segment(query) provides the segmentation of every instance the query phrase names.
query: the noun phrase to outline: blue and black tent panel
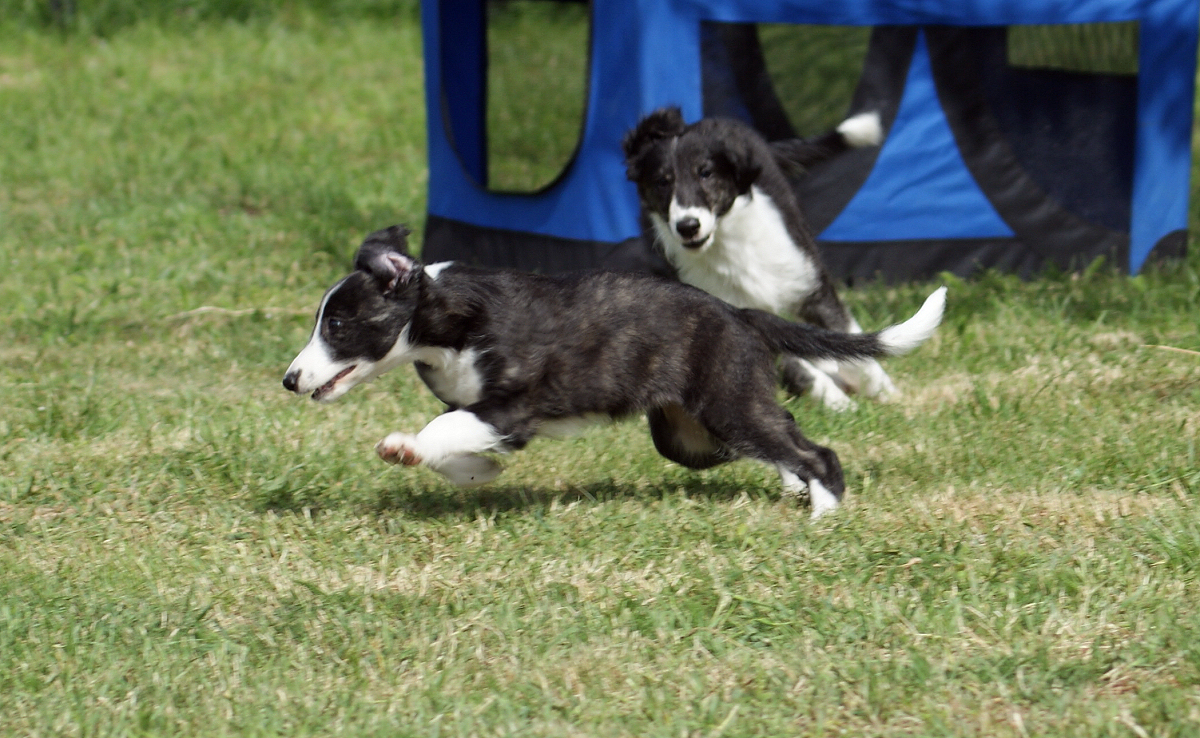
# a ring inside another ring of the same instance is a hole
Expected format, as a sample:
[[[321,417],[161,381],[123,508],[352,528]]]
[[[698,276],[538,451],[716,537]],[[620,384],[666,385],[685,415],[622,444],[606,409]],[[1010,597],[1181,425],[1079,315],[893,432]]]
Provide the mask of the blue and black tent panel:
[[[1102,256],[1136,273],[1151,256],[1180,256],[1185,250],[1199,0],[1075,0],[1061,3],[965,0],[908,4],[862,0],[838,4],[817,0],[593,0],[588,15],[590,42],[583,121],[575,155],[557,179],[534,193],[504,193],[488,188],[486,129],[487,0],[423,0],[430,169],[425,256],[551,272],[594,266],[658,270],[662,263],[643,236],[634,186],[625,179],[619,141],[641,116],[663,105],[678,105],[690,121],[704,115],[742,118],[773,140],[823,132],[797,129],[781,99],[787,94],[767,68],[759,24],[859,27],[868,36],[853,92],[838,116],[878,111],[887,135],[880,147],[853,150],[816,166],[793,182],[830,271],[844,279],[910,280],[948,271],[965,276],[989,267],[1031,276],[1050,266],[1075,270]],[[1072,63],[1023,59],[1014,50],[1035,26],[1053,34],[1078,29],[1117,39],[1117,66],[1089,65],[1086,43]]]

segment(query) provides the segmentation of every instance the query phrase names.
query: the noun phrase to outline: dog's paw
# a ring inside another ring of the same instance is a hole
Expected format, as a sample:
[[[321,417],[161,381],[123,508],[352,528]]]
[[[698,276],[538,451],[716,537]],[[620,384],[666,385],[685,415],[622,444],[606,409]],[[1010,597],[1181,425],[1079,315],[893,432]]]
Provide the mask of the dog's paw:
[[[893,382],[878,362],[872,360],[856,366],[852,363],[847,366],[850,372],[843,372],[853,376],[854,384],[863,395],[884,402],[892,400],[898,397],[899,393]]]
[[[499,463],[489,457],[473,454],[464,455],[451,457],[431,467],[457,486],[468,487],[478,486],[492,481],[502,472],[503,468]]]
[[[840,500],[814,478],[808,484],[808,492],[811,508],[811,520],[816,520],[837,509]]]
[[[375,449],[380,458],[389,463],[410,466],[420,464],[422,460],[415,451],[415,436],[405,433],[393,432],[378,443]]]
[[[855,409],[858,405],[847,393],[832,376],[816,369],[812,374],[813,381],[812,388],[812,397],[819,401],[832,410],[839,412],[843,412]]]
[[[832,391],[814,394],[826,407],[836,412],[848,412],[857,409],[857,402],[840,389],[836,388]]]

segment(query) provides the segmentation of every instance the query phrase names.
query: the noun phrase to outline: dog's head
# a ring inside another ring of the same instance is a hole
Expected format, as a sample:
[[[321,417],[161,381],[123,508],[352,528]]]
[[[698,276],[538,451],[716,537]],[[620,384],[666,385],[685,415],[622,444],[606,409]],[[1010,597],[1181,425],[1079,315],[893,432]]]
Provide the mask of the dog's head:
[[[337,399],[359,383],[371,380],[405,361],[410,348],[404,335],[414,313],[423,272],[420,264],[407,254],[407,230],[401,225],[371,233],[363,243],[355,257],[355,271],[338,282],[325,293],[317,312],[315,327],[308,343],[291,364],[283,379],[283,387],[298,394],[310,394],[314,400],[329,401]]]
[[[645,117],[624,137],[623,144],[628,178],[636,183],[641,204],[666,246],[692,250],[702,249],[710,243],[718,221],[730,209],[737,197],[747,194],[763,169],[753,149],[754,130],[731,120],[706,119],[687,126],[678,108],[662,108]]]

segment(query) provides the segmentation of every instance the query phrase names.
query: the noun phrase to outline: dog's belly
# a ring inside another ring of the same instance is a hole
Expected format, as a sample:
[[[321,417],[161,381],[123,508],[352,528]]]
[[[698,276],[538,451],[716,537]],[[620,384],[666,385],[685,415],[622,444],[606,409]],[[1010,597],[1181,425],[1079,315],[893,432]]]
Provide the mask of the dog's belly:
[[[796,304],[816,289],[820,280],[819,267],[793,240],[780,213],[769,196],[755,188],[750,196],[742,196],[718,223],[712,243],[698,251],[688,251],[680,247],[667,254],[678,270],[681,280],[706,291],[737,307],[754,308],[778,314],[790,312]]]
[[[592,426],[613,421],[611,417],[602,413],[588,413],[583,415],[545,420],[540,423],[538,430],[538,435],[556,439],[565,439],[580,434]]]

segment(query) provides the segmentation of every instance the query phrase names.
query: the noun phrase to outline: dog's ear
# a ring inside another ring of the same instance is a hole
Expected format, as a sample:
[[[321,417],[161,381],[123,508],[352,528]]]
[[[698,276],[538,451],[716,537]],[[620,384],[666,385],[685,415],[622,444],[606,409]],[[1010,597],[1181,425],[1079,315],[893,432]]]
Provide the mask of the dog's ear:
[[[408,256],[407,237],[411,232],[406,226],[399,224],[373,232],[367,236],[359,250],[360,254],[369,247],[383,251],[391,251]]]
[[[385,293],[392,293],[400,286],[410,282],[420,271],[420,264],[407,253],[407,235],[411,232],[401,224],[371,233],[361,245],[355,257],[355,269],[364,271],[376,278]]]
[[[714,158],[728,169],[739,193],[747,193],[762,171],[762,164],[758,161],[750,147],[746,143],[736,140],[725,140],[723,144],[714,154]]]
[[[626,134],[622,142],[622,146],[627,166],[627,175],[630,180],[636,180],[641,171],[638,162],[640,153],[651,143],[680,135],[686,127],[679,107],[665,107],[657,110],[641,119],[637,126]]]

